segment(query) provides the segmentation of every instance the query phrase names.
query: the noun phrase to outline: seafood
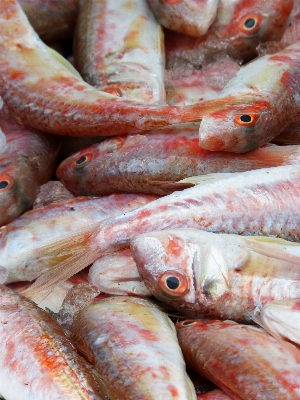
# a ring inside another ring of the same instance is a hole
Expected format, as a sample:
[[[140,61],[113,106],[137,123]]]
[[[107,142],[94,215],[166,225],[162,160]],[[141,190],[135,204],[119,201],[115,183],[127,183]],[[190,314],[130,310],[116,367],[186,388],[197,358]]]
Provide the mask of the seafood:
[[[300,41],[277,53],[263,56],[242,67],[237,74],[227,85],[219,95],[218,99],[228,100],[234,97],[253,96],[253,101],[251,105],[225,106],[223,110],[210,113],[203,118],[200,127],[200,146],[212,151],[228,151],[238,153],[246,152],[256,148],[266,143],[281,133],[292,121],[297,119],[299,112],[299,98],[300,94],[299,83],[300,65],[299,61],[300,47]]]
[[[293,9],[294,0],[282,1],[283,0],[269,1],[254,0],[250,2],[247,0],[220,0],[219,3],[216,17],[206,34],[198,38],[196,38],[174,32],[166,31],[166,57],[167,67],[170,69],[185,65],[191,65],[198,69],[220,56],[220,54],[226,54],[241,62],[249,61],[258,55],[257,46],[261,43],[271,40],[279,40],[283,34],[288,22],[288,19]]]
[[[294,297],[300,297],[300,244],[276,238],[268,238],[260,236],[253,237],[225,234],[219,234],[193,229],[169,229],[169,230],[144,233],[131,240],[131,251],[141,277],[152,294],[161,301],[169,304],[185,315],[197,317],[202,315],[238,321],[244,321],[251,320],[250,315],[255,313],[272,300]]]
[[[142,103],[156,103],[165,101],[164,78],[164,53],[162,28],[156,20],[148,5],[146,0],[119,1],[117,8],[114,0],[101,1],[95,0],[84,0],[79,3],[80,5],[74,42],[74,53],[75,65],[85,81],[100,90],[127,99]]]
[[[260,313],[259,317],[254,319],[259,324],[273,336],[280,337],[284,339],[292,342],[298,345],[300,344],[300,298],[291,298],[289,299],[273,301],[265,305],[262,309]]]
[[[0,391],[6,400],[52,400],[63,399],[100,400],[106,398],[102,386],[101,378],[85,360],[77,354],[73,346],[58,323],[46,312],[38,307],[34,303],[1,284],[0,289],[0,332],[2,344],[0,350],[1,354],[0,359],[1,372],[0,377]]]
[[[89,237],[91,228],[100,220],[131,210],[157,198],[157,196],[128,194],[123,195],[119,194],[101,198],[79,198],[59,203],[54,203],[48,206],[36,209],[25,214],[4,227],[0,231],[0,249],[1,283],[7,283],[21,281],[31,281],[50,269],[55,270],[56,265],[63,261],[78,255],[78,245],[81,239]],[[71,247],[58,255],[54,253],[52,245],[58,242]],[[75,234],[76,238],[70,242],[70,237]]]
[[[192,369],[213,382],[232,398],[238,400],[249,399],[253,400],[264,399],[286,399],[295,400],[300,398],[299,366],[300,360],[300,351],[293,345],[274,338],[260,328],[244,325],[240,325],[232,321],[196,320],[187,320],[176,324],[178,338],[188,367]]]
[[[197,400],[203,399],[206,400],[230,400],[231,398],[221,390],[220,389],[216,389],[209,392],[202,394],[197,395]]]
[[[5,112],[1,109],[0,120],[0,126],[6,137],[6,147],[4,151],[0,153],[0,226],[10,222],[29,209],[33,204],[38,192],[40,186],[48,181],[52,176],[57,164],[60,143],[57,139],[29,128],[22,126],[11,120]]]
[[[185,190],[168,195],[154,201],[149,204],[113,218],[109,218],[91,227],[89,234],[77,233],[76,247],[78,254],[73,248],[72,240],[75,240],[76,235],[70,236],[68,241],[66,235],[64,243],[61,239],[51,246],[52,255],[57,257],[65,252],[73,253],[74,257],[58,265],[54,274],[50,272],[39,278],[28,291],[35,292],[61,281],[62,277],[67,278],[103,256],[119,249],[128,247],[130,240],[139,234],[159,229],[178,228],[195,228],[213,232],[271,236],[279,237],[293,241],[299,241],[299,234],[300,216],[295,205],[299,203],[300,193],[300,165],[289,165],[238,173],[228,177],[215,179]]]
[[[89,359],[101,376],[106,386],[108,395],[115,400],[148,399],[163,400],[172,399],[185,400],[183,399],[196,400],[196,394],[192,383],[185,370],[185,366],[173,324],[166,315],[150,302],[145,300],[126,296],[119,296],[95,301],[86,307],[82,308],[73,323],[71,336],[77,348]]]
[[[76,195],[101,195],[121,192],[138,193],[153,193],[161,195],[169,194],[176,190],[184,189],[186,185],[176,183],[182,179],[196,175],[225,172],[238,172],[281,165],[294,164],[300,164],[300,146],[288,146],[282,147],[270,145],[245,154],[240,154],[220,152],[210,152],[198,146],[198,140],[199,124],[189,123],[154,130],[149,134],[145,135],[141,134],[110,138],[98,144],[93,145],[78,152],[65,159],[57,169],[57,176],[67,189]]]
[[[205,34],[209,28],[216,16],[219,0],[168,0],[148,0],[148,2],[159,21],[164,27],[192,36],[201,36]]]
[[[128,295],[151,296],[151,292],[146,287],[139,273],[135,262],[132,257],[130,249],[128,248],[112,254],[105,256],[94,262],[89,271],[88,279],[90,284],[98,288],[101,292],[118,295]]]
[[[19,0],[19,4],[20,4],[37,33],[41,36],[43,40],[54,40],[72,36],[75,26],[77,11],[77,0]]]
[[[127,133],[139,132],[158,127],[183,122],[197,120],[209,109],[221,107],[219,103],[203,103],[182,107],[147,104],[126,100],[114,95],[100,91],[84,82],[75,69],[61,56],[42,42],[29,23],[27,18],[16,0],[2,0],[0,6],[0,94],[10,113],[23,123],[47,132],[69,136],[112,136]]]

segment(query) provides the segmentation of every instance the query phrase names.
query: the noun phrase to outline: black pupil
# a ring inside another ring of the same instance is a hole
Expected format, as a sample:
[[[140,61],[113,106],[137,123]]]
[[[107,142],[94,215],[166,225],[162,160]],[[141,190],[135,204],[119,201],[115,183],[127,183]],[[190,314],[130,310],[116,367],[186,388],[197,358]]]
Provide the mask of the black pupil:
[[[255,19],[253,18],[249,18],[245,20],[244,25],[247,29],[250,29],[254,27],[255,25]]]
[[[8,181],[0,181],[0,189],[4,189],[5,188],[9,185]]]
[[[173,276],[174,277],[169,277],[166,279],[166,283],[168,287],[168,288],[173,290],[178,288],[180,283],[178,278]]]
[[[251,122],[252,119],[250,115],[242,115],[240,118],[241,121],[247,123]]]
[[[81,164],[85,162],[87,158],[88,157],[84,156],[82,157],[76,161],[77,166],[78,165]]]

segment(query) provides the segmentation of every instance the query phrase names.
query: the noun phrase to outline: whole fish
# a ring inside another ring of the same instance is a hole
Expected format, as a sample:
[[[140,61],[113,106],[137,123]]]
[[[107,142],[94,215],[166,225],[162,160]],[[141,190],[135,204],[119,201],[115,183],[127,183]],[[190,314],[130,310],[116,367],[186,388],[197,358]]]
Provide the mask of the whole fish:
[[[185,190],[168,195],[154,201],[149,204],[113,218],[108,218],[104,221],[91,227],[88,235],[77,233],[77,241],[78,259],[74,248],[74,235],[64,242],[60,240],[53,244],[51,248],[52,256],[58,257],[66,252],[73,253],[74,257],[58,265],[54,273],[46,274],[38,279],[31,289],[32,292],[38,291],[47,286],[60,282],[63,276],[71,276],[104,255],[128,246],[132,238],[139,234],[160,229],[177,228],[195,228],[214,232],[253,235],[274,236],[293,241],[299,241],[300,216],[296,206],[300,200],[300,165],[291,165],[257,170],[234,174],[229,177],[215,179]]]
[[[289,164],[300,164],[300,146],[267,146],[245,154],[240,154],[220,152],[210,152],[198,146],[199,124],[191,123],[167,127],[151,131],[151,134],[143,135],[133,135],[110,138],[100,143],[95,144],[72,155],[63,161],[57,169],[57,176],[67,189],[76,195],[101,195],[121,192],[140,193],[153,193],[161,195],[169,194],[176,190],[183,190],[186,186],[176,182],[191,176],[225,172],[237,172]]]
[[[47,182],[52,176],[57,165],[60,144],[58,140],[50,136],[26,127],[22,126],[11,120],[7,114],[2,110],[0,114],[0,126],[6,137],[6,146],[3,152],[0,152],[0,226],[10,222],[29,209],[33,204],[41,185]]]
[[[100,90],[130,100],[142,103],[161,103],[165,102],[164,77],[164,49],[162,28],[155,18],[146,0],[119,1],[117,8],[114,0],[101,1],[95,0],[81,0],[74,41],[74,55],[75,65],[85,81]]]
[[[205,34],[214,20],[215,19],[219,2],[218,0],[148,0],[148,2],[160,23],[166,28],[192,36],[201,36]]]
[[[102,198],[79,198],[59,203],[54,203],[48,206],[36,209],[25,214],[4,227],[0,231],[0,261],[1,271],[0,283],[7,283],[21,281],[31,281],[50,269],[54,270],[57,264],[78,255],[80,241],[85,240],[91,234],[90,230],[96,223],[103,219],[117,215],[141,206],[157,198],[157,196],[145,195],[127,194],[123,195],[114,195]],[[72,242],[72,246],[58,255],[53,252],[53,244],[61,243],[70,245],[70,236],[75,234],[76,238]]]
[[[106,399],[102,386],[101,378],[85,360],[77,354],[73,346],[56,320],[29,300],[1,284],[0,289],[0,333],[2,340],[0,351],[0,393],[8,400],[55,400],[59,399],[97,400]]]
[[[268,238],[261,236],[248,237],[228,234],[217,234],[196,229],[168,229],[168,230],[145,233],[137,236],[131,242],[131,251],[141,277],[147,287],[157,299],[165,303],[169,304],[184,315],[198,317],[202,315],[238,321],[252,320],[250,316],[258,312],[264,305],[273,300],[295,297],[300,297],[300,244],[276,238]]]
[[[77,0],[19,0],[19,4],[20,4],[37,33],[41,36],[43,40],[59,40],[66,37],[71,37],[74,31],[77,12]]]
[[[252,104],[233,106],[224,106],[223,110],[210,113],[203,118],[200,127],[200,146],[212,151],[226,151],[241,153],[257,148],[266,143],[278,135],[289,125],[298,118],[300,89],[299,84],[300,64],[299,60],[300,50],[300,41],[277,53],[261,57],[242,67],[237,74],[225,87],[217,99],[230,100],[234,97],[253,96]]]
[[[132,256],[130,249],[129,248],[102,257],[95,262],[94,262],[89,271],[88,279],[91,285],[95,286],[103,293],[119,295],[151,296],[151,292],[148,290],[140,276],[137,266]]]
[[[262,309],[258,318],[253,319],[266,330],[274,337],[280,337],[285,340],[289,341],[297,345],[300,345],[300,298],[291,298],[289,299],[273,301],[265,305]]]
[[[256,0],[250,2],[246,0],[220,0],[218,7],[216,18],[205,35],[197,38],[169,31],[166,32],[166,57],[167,67],[171,69],[180,66],[191,65],[198,69],[210,62],[218,58],[221,54],[228,54],[233,58],[241,62],[249,61],[258,55],[257,46],[262,43],[272,40],[278,40],[282,37],[288,22],[289,17],[293,9],[294,0],[283,1],[279,0],[273,1],[266,1]]]
[[[232,321],[204,320],[186,320],[176,324],[178,339],[188,367],[194,370],[206,378],[212,381],[233,399],[238,400],[248,399],[253,400],[271,399],[278,400],[284,399],[295,400],[300,398],[300,384],[299,379],[300,365],[300,352],[298,348],[279,339],[274,338],[262,329],[245,325],[240,325]]]
[[[148,301],[141,299],[125,296],[118,296],[99,300],[94,302],[80,310],[73,323],[71,337],[79,351],[87,357],[100,374],[106,386],[108,395],[115,400],[126,400],[139,399],[143,400],[192,399],[196,400],[195,390],[185,370],[185,366],[173,324],[166,314],[157,307]]]
[[[156,105],[150,105],[122,99],[118,96],[100,91],[83,81],[77,71],[61,56],[43,43],[33,29],[24,13],[16,0],[2,0],[0,6],[0,23],[1,27],[0,36],[0,93],[11,114],[28,126],[32,126],[47,132],[72,136],[112,136],[119,134],[138,132],[157,127],[188,121],[198,120],[208,110],[221,104],[201,103],[184,107]]]

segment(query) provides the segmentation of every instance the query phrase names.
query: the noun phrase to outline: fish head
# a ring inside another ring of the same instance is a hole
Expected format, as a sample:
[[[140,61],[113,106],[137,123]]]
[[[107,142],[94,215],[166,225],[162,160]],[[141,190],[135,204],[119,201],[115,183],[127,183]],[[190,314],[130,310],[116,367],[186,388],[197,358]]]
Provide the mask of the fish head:
[[[272,106],[268,101],[260,100],[255,101],[251,104],[247,105],[230,105],[231,99],[228,99],[228,105],[226,105],[226,98],[223,98],[224,104],[223,109],[220,109],[204,116],[200,125],[199,136],[199,143],[201,147],[211,151],[222,151],[238,153],[243,153],[257,148],[266,143],[274,137],[279,127],[278,122]]]
[[[137,265],[139,272],[147,287],[153,295],[163,302],[171,304],[176,307],[183,307],[192,311],[205,311],[206,307],[218,301],[228,291],[226,268],[224,269],[223,257],[218,255],[217,251],[210,251],[211,243],[197,243],[191,238],[184,237],[185,233],[177,233],[175,229],[167,231],[160,231],[142,234],[134,238],[131,242],[131,249],[133,257]]]
[[[228,45],[229,49],[229,53],[233,56],[239,55],[245,62],[257,54],[256,48],[259,43],[265,42],[271,40],[279,40],[285,30],[289,16],[293,8],[294,0],[280,1],[282,0],[267,0],[262,2],[261,0],[236,0],[234,1],[222,0],[219,7],[215,33],[217,37]]]
[[[112,139],[108,139],[100,143],[95,144],[79,151],[65,159],[59,166],[56,172],[57,178],[74,194],[87,196],[95,194],[95,188],[92,181],[87,178],[93,176],[96,176],[101,173],[101,168],[105,169],[105,163],[109,163],[109,160],[114,157],[122,147],[126,139],[123,137],[117,137]]]

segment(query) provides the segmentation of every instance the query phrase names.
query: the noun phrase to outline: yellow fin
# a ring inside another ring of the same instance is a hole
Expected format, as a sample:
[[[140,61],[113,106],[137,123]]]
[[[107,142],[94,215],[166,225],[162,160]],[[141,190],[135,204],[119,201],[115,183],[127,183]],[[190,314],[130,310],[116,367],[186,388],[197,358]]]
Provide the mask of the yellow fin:
[[[217,180],[221,180],[229,178],[235,175],[239,174],[239,172],[235,172],[237,173],[217,173],[207,174],[199,176],[193,176],[186,178],[183,179],[177,182],[179,184],[191,184],[196,185],[203,184]]]
[[[47,46],[48,48],[49,53],[59,62],[73,74],[77,77],[81,79],[83,81],[82,77],[81,76],[77,70],[75,69],[71,63],[56,51],[52,48]]]

